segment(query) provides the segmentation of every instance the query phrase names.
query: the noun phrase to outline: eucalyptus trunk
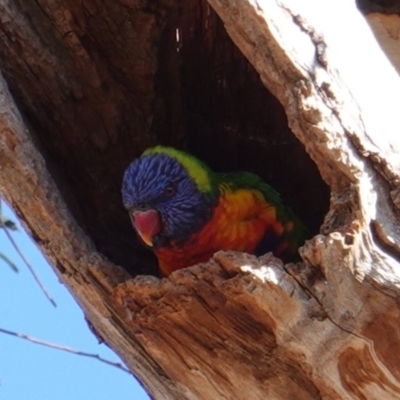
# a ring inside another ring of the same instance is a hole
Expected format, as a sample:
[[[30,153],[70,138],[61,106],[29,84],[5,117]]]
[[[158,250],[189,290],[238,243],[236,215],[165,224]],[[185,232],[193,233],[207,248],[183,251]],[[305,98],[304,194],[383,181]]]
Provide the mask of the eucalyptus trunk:
[[[130,1],[72,0],[8,0],[0,3],[0,189],[83,310],[95,332],[119,354],[154,399],[396,399],[400,398],[399,269],[400,143],[399,78],[355,4],[346,0],[307,1],[195,0]],[[247,169],[259,174],[282,194],[309,228],[311,237],[300,250],[302,262],[286,265],[269,254],[259,258],[242,253],[219,252],[207,263],[180,270],[165,278],[159,278],[154,257],[139,244],[121,203],[120,186],[124,168],[146,148],[159,142],[189,150],[217,170]],[[396,30],[399,26],[396,5],[387,5],[391,15],[382,15],[384,2],[360,1],[359,8],[366,14],[396,67]]]

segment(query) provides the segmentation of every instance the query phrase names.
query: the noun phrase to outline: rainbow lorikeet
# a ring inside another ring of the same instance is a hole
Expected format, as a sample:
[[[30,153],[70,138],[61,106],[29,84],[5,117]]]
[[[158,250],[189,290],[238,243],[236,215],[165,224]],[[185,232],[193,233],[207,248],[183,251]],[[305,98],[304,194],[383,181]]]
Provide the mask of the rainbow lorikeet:
[[[249,172],[215,173],[205,164],[191,155],[170,147],[157,146],[146,150],[141,157],[132,162],[124,173],[122,189],[123,202],[130,215],[133,225],[142,241],[153,250],[158,259],[160,270],[166,276],[175,270],[209,260],[217,250],[234,250],[260,255],[270,251],[285,261],[291,260],[297,256],[297,248],[303,244],[308,231],[290,209],[283,204],[279,194],[256,175]]]

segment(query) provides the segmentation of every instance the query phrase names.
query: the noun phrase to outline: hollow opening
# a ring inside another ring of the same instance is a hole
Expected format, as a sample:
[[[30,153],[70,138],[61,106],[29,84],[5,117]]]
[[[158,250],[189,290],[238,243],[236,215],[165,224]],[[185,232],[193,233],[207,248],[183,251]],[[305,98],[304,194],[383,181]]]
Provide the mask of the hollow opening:
[[[171,59],[174,58],[174,65],[178,67],[178,75],[171,79],[171,70],[161,68],[158,77],[159,91],[164,94],[167,104],[179,104],[178,108],[167,113],[171,119],[181,119],[183,129],[176,132],[164,128],[157,131],[157,143],[174,146],[188,151],[207,163],[215,172],[240,171],[250,171],[256,173],[279,192],[285,201],[307,226],[313,236],[317,233],[325,215],[329,208],[329,188],[322,180],[317,168],[300,143],[289,129],[284,109],[275,97],[271,95],[262,83],[258,74],[232,42],[219,18],[206,1],[190,1],[181,4],[175,27],[171,28],[169,39],[173,44],[165,47],[160,52],[160,65],[171,65]],[[171,92],[170,82],[175,80],[176,84],[175,91]],[[165,50],[174,46],[176,51],[173,55]],[[176,96],[181,97],[178,103]]]
[[[106,5],[88,18],[76,8],[70,11],[78,41],[70,42],[60,35],[54,25],[44,25],[42,36],[53,38],[46,45],[46,52],[52,53],[52,67],[22,54],[28,61],[27,65],[13,61],[19,59],[0,52],[7,64],[1,65],[13,93],[37,135],[37,143],[46,159],[47,164],[69,208],[79,224],[94,242],[98,251],[133,274],[158,274],[156,259],[152,253],[141,245],[131,225],[129,217],[122,204],[120,191],[123,172],[130,162],[150,146],[161,144],[173,146],[190,152],[207,163],[215,171],[249,171],[257,174],[278,191],[313,234],[317,233],[329,206],[329,188],[322,180],[315,165],[288,127],[284,109],[262,84],[256,71],[229,38],[221,21],[205,0],[190,0],[176,3],[172,8],[152,10],[132,10],[114,3]],[[130,22],[120,24],[117,37],[111,31],[98,28],[107,19]],[[24,12],[37,16],[30,8],[38,7],[30,2]],[[84,52],[88,66],[83,69],[80,57]],[[83,48],[76,52],[77,42]],[[45,81],[47,91],[40,86]]]

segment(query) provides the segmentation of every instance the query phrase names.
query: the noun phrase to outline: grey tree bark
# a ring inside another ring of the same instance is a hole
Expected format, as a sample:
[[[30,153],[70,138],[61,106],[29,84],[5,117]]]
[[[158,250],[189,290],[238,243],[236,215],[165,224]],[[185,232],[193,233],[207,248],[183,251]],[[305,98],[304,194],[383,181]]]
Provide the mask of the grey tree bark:
[[[400,143],[398,106],[400,90],[398,74],[383,54],[364,19],[351,1],[339,0],[298,2],[294,0],[240,1],[209,0],[231,38],[251,65],[233,48],[213,10],[205,2],[150,2],[52,1],[21,1],[4,1],[0,7],[1,56],[0,137],[0,191],[13,206],[63,282],[68,287],[98,335],[118,353],[155,399],[396,399],[400,397],[399,268]],[[303,262],[284,265],[270,254],[259,258],[241,253],[217,253],[209,263],[177,271],[166,280],[155,276],[151,257],[138,247],[119,202],[118,186],[124,165],[145,146],[161,141],[178,145],[183,142],[200,154],[220,138],[226,149],[248,146],[250,157],[260,151],[260,166],[267,165],[266,152],[281,136],[286,138],[285,154],[290,186],[303,175],[311,178],[300,183],[312,197],[300,196],[298,202],[318,229],[300,250]],[[330,191],[329,209],[321,226],[311,211],[324,211],[325,187],[311,167],[296,168],[307,163],[310,156]],[[203,101],[197,90],[196,62],[204,66],[203,74],[216,75],[215,86],[204,87]],[[277,137],[264,132],[265,104],[277,114]],[[256,81],[257,73],[266,89],[282,104],[290,129],[282,128],[279,106]],[[248,85],[255,91],[248,104],[231,105],[228,97],[238,104]],[[213,69],[193,58],[193,47],[208,60],[213,60]],[[185,128],[200,126],[204,136],[186,133]],[[218,118],[200,102],[217,104]],[[235,120],[239,108],[247,107],[248,114]],[[246,138],[234,136],[241,127]],[[201,20],[201,30],[192,22]]]

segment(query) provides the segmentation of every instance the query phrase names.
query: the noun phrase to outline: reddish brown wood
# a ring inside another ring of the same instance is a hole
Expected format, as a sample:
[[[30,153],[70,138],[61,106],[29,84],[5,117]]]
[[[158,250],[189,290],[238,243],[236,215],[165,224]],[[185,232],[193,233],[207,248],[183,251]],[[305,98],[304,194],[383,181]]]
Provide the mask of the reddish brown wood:
[[[398,348],[400,341],[396,322],[399,318],[398,233],[399,178],[395,136],[388,136],[399,124],[384,95],[374,107],[387,137],[371,127],[364,97],[348,96],[352,82],[345,82],[347,70],[329,51],[336,41],[328,33],[329,7],[343,7],[342,16],[349,13],[355,26],[343,19],[340,30],[353,29],[339,49],[355,51],[349,44],[357,32],[365,29],[350,2],[327,1],[316,16],[297,2],[271,0],[254,7],[253,2],[211,1],[223,23],[204,1],[47,1],[18,0],[0,5],[0,67],[7,81],[0,79],[0,189],[52,263],[55,271],[74,295],[97,333],[118,353],[156,399],[272,398],[277,399],[396,399],[400,396]],[[122,173],[127,164],[147,146],[157,143],[170,144],[191,150],[219,170],[249,169],[257,172],[279,189],[316,234],[327,209],[328,191],[317,170],[331,186],[331,204],[320,231],[301,250],[303,263],[285,265],[269,255],[260,258],[238,253],[217,253],[209,263],[178,271],[166,279],[157,279],[154,260],[137,242],[120,201],[119,188]],[[396,98],[398,81],[386,87],[382,77],[380,89]],[[368,50],[378,61],[380,56],[371,40]],[[317,35],[320,21],[326,21],[325,35]],[[359,71],[368,72],[373,63],[360,64]],[[247,59],[236,49],[225,28]],[[389,69],[382,67],[384,77],[391,76]],[[305,147],[318,166],[318,170],[303,148]]]

